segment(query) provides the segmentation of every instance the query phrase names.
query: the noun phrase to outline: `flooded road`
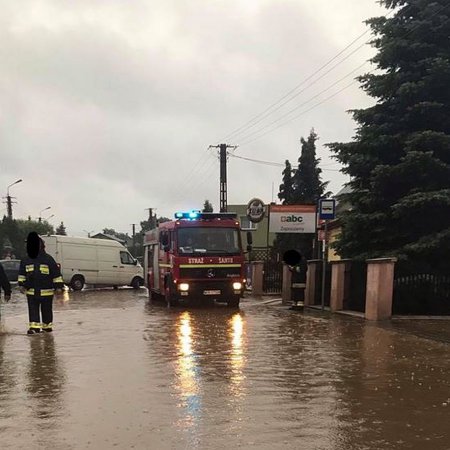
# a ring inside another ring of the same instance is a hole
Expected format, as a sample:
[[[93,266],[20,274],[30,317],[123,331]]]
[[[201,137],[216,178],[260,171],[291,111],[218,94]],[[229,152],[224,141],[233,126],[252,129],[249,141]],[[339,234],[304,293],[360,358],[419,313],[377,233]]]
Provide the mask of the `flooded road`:
[[[245,299],[239,312],[222,307],[168,309],[162,304],[149,305],[145,289],[137,291],[125,289],[68,293],[55,304],[55,334],[29,336],[25,334],[28,319],[24,299],[16,293],[12,304],[2,306],[4,334],[0,335],[0,448],[111,449],[221,449],[225,448],[292,449],[410,449],[431,450],[450,449],[450,344],[339,316],[328,318],[316,313],[301,314],[281,307],[263,305],[256,300]]]

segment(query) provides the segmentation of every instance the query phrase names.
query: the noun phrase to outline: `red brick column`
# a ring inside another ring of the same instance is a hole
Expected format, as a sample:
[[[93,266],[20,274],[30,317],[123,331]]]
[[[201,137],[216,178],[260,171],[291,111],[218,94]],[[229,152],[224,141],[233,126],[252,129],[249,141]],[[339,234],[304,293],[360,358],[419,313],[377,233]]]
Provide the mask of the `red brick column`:
[[[264,262],[260,261],[255,261],[253,262],[252,263],[252,295],[258,297],[262,296],[263,294],[263,274]]]
[[[365,318],[368,320],[383,320],[390,319],[392,315],[393,285],[394,281],[394,269],[397,258],[380,258],[378,259],[371,259],[367,260],[367,281]]]
[[[346,293],[345,290],[346,283],[346,279],[349,275],[349,271],[351,263],[351,260],[340,260],[338,261],[332,261],[330,262],[332,269],[331,283],[331,287],[330,308],[332,312],[342,310],[343,308],[343,304]]]
[[[322,264],[322,260],[308,260],[308,266],[306,286],[305,295],[304,306],[313,305],[314,303],[316,283],[317,269],[317,265]]]

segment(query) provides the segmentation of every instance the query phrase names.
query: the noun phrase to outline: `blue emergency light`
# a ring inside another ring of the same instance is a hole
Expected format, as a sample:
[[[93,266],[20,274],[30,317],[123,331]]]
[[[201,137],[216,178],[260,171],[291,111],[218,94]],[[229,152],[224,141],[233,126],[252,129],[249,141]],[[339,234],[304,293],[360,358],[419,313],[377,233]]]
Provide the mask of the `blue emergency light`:
[[[204,213],[199,210],[194,210],[187,212],[176,212],[174,215],[176,220],[182,219],[193,220],[200,219],[204,220],[221,219],[236,219],[237,216],[236,213]]]
[[[178,219],[191,219],[191,220],[199,218],[201,212],[196,210],[191,210],[193,211],[185,212],[176,212],[175,214],[175,218]]]

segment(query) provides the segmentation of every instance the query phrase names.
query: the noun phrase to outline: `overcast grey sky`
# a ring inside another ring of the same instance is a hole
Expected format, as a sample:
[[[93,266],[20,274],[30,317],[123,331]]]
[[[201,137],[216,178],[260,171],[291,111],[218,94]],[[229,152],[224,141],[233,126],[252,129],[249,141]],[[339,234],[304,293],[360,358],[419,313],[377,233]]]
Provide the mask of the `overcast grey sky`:
[[[22,177],[24,181],[10,190],[19,202],[14,209],[15,217],[38,216],[40,210],[51,205],[54,225],[64,220],[70,234],[83,235],[83,230],[100,231],[104,226],[130,233],[132,224],[146,218],[145,208],[154,207],[159,215],[172,216],[174,210],[200,208],[205,197],[218,207],[218,161],[206,147],[215,144],[296,86],[366,29],[365,19],[385,12],[374,0],[76,0],[0,0],[0,190],[5,194],[7,185]],[[346,110],[369,105],[372,101],[354,84],[348,89],[295,120],[238,149],[236,155],[284,163],[287,158],[294,162],[300,153],[299,138],[315,128],[320,137],[318,152],[332,191],[337,192],[348,179],[339,172],[324,144],[331,141],[352,139],[355,125]],[[254,195],[270,202],[274,183],[276,199],[282,168],[269,167],[231,158],[229,165],[229,203],[245,203]],[[365,46],[281,109],[248,131],[227,140],[228,144],[241,144],[274,127],[262,128],[291,109],[307,101],[347,74],[373,55],[373,49]],[[348,78],[296,111],[301,113],[346,86],[353,78]],[[370,70],[369,64],[353,75]],[[369,38],[368,34],[347,53]],[[260,128],[260,133],[245,137]]]

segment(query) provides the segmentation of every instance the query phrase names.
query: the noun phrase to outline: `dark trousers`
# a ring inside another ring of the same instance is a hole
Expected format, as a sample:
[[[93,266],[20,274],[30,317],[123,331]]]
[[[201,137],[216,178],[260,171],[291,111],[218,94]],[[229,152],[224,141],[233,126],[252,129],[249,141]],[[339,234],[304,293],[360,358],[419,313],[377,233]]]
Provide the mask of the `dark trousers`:
[[[53,322],[53,296],[38,297],[32,296],[27,296],[29,316],[30,328],[41,328],[40,323],[45,327]],[[36,324],[32,327],[31,324]],[[42,316],[42,322],[41,319],[41,314]]]

